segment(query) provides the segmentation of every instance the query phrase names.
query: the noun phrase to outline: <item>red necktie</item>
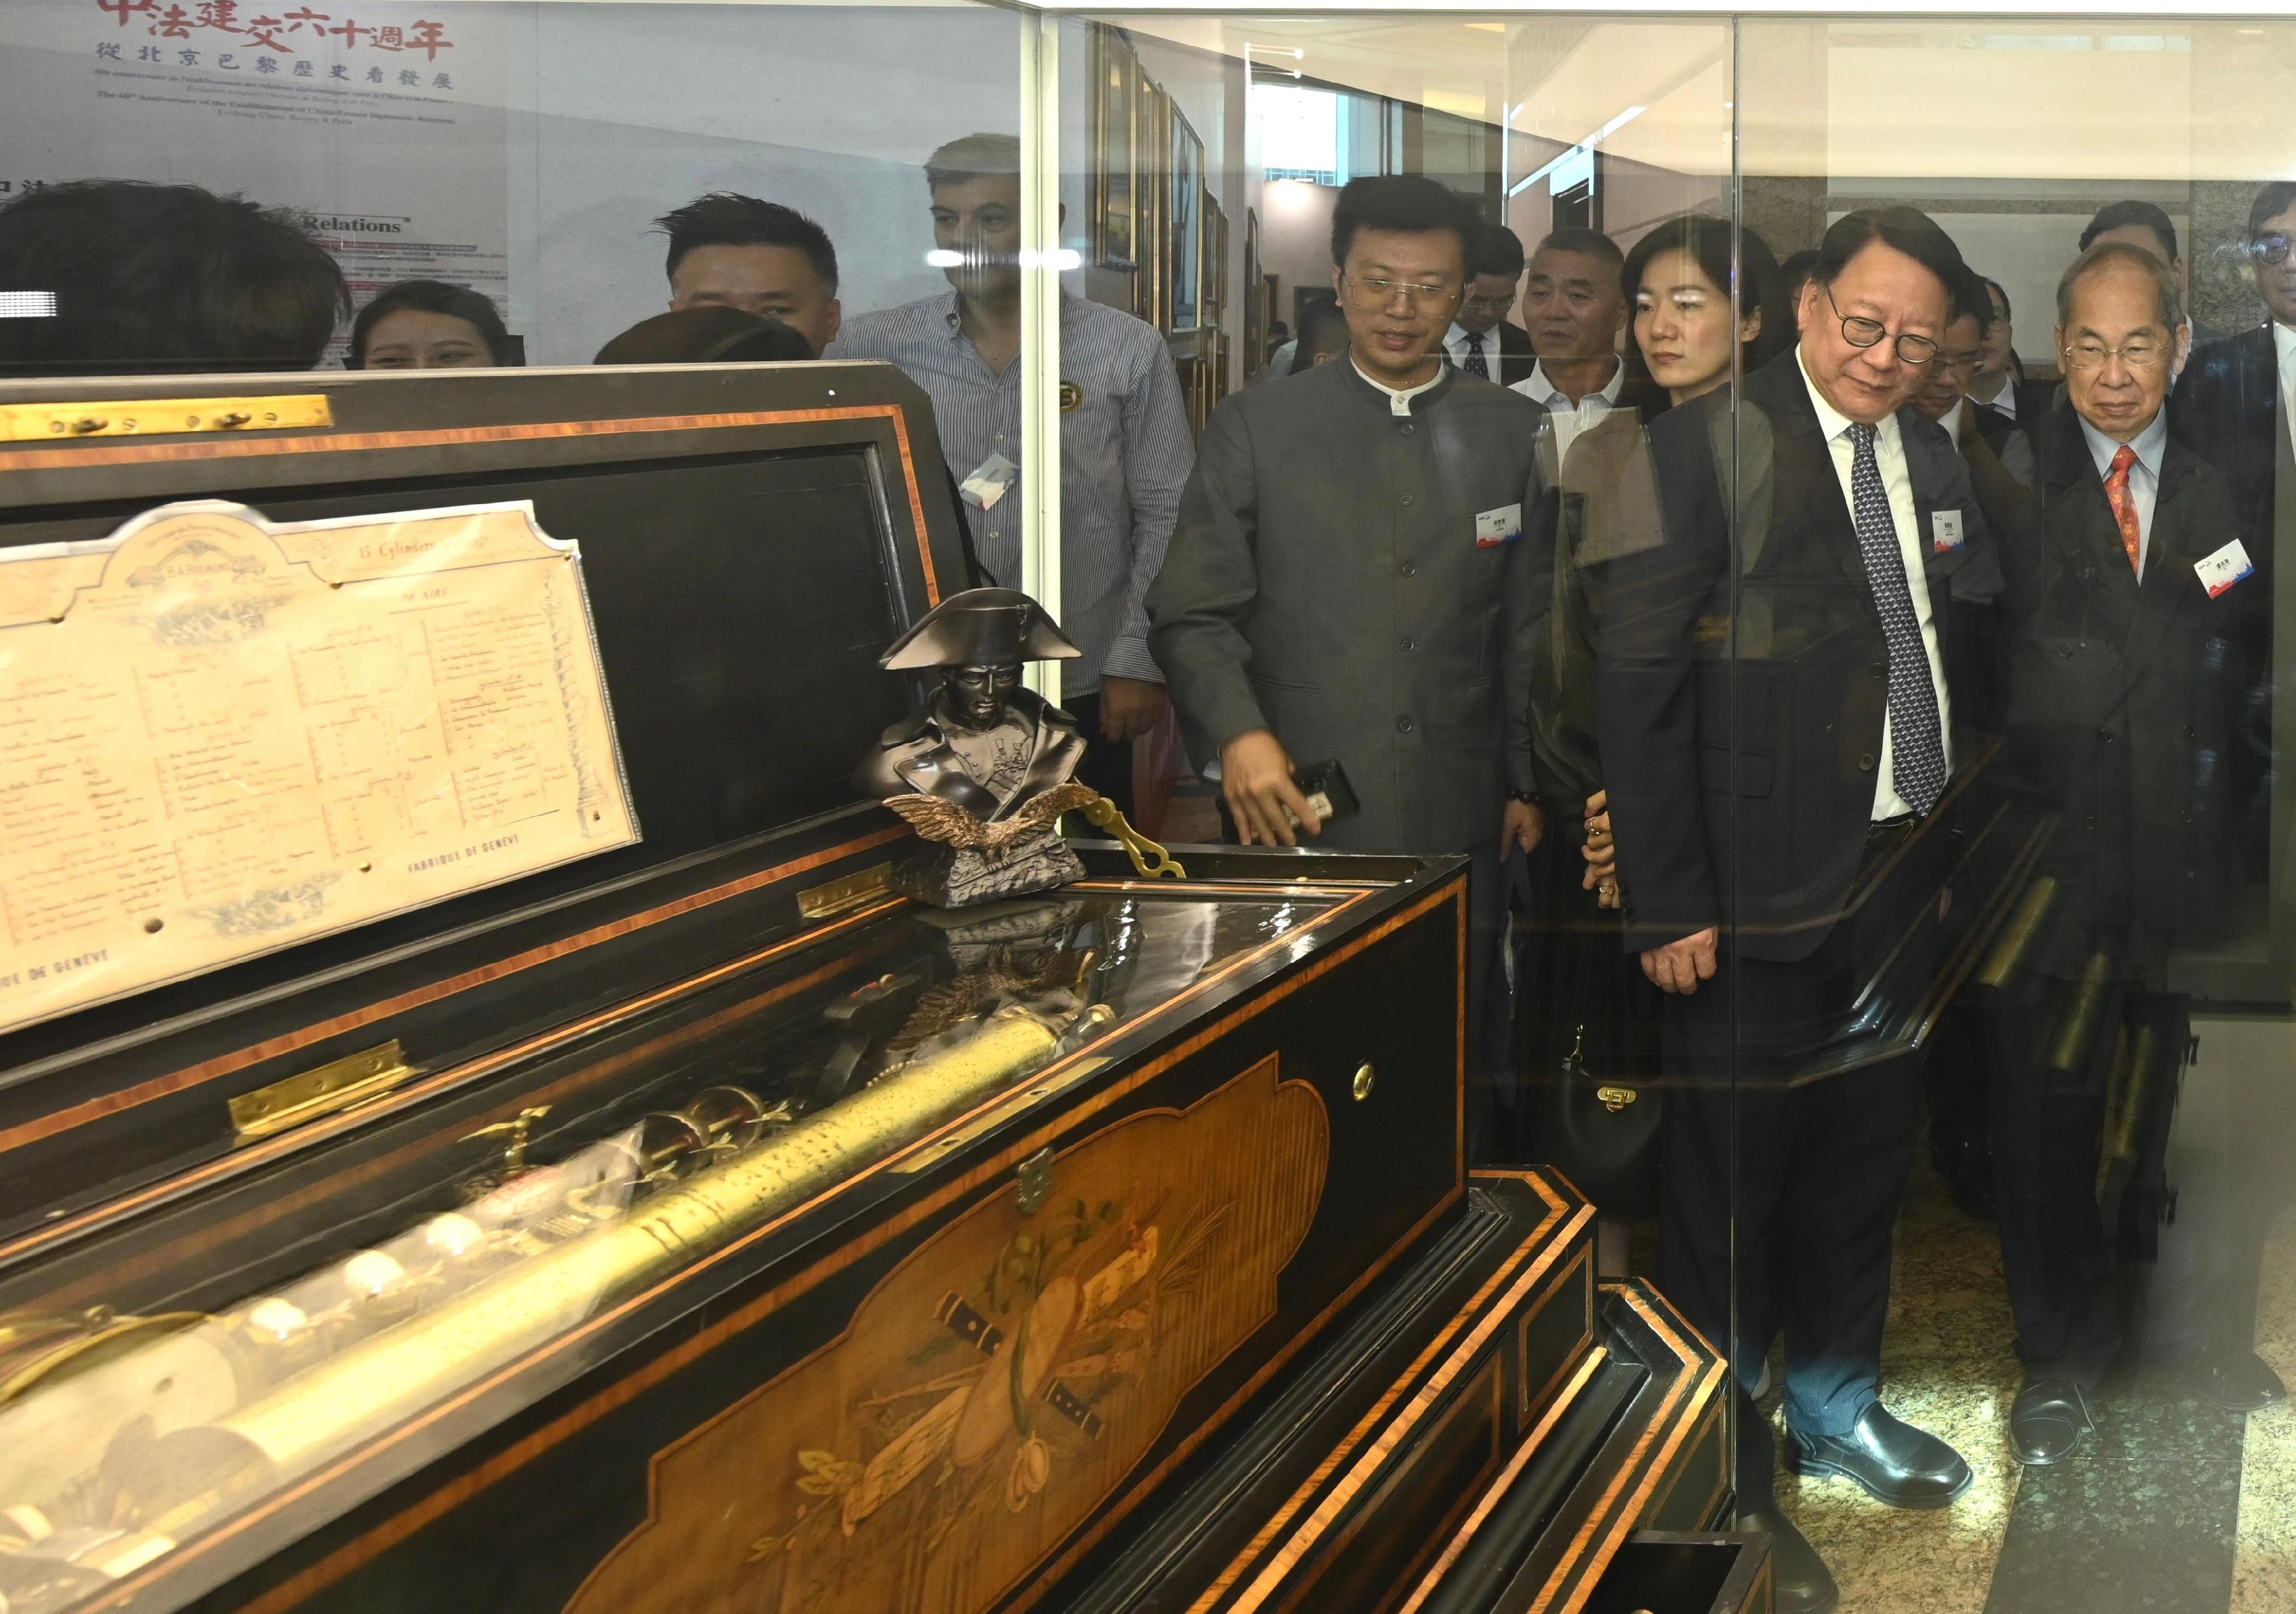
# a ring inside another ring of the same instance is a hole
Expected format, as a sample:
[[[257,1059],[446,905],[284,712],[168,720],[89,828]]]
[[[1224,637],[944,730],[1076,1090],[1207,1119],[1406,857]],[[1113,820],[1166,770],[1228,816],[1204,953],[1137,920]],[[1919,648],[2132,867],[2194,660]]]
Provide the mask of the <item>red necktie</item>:
[[[2142,535],[2137,514],[2129,489],[2129,473],[2137,458],[2132,448],[2124,444],[2115,452],[2104,486],[2133,573],[2141,576]]]

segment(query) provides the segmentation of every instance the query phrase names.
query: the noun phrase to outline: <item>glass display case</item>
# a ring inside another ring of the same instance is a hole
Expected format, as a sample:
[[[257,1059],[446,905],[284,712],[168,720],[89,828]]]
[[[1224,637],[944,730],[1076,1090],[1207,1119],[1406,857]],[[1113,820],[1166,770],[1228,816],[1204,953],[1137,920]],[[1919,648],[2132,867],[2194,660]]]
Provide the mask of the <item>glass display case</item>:
[[[18,748],[10,912],[77,951],[6,1027],[8,1186],[0,1291],[0,1594],[20,1611],[143,1606],[614,1608],[769,1597],[790,1608],[1141,1606],[1218,1586],[1243,1598],[1424,1594],[1478,1607],[1511,1585],[1592,1585],[1635,1525],[1710,1526],[1723,1492],[1722,1368],[1646,1284],[1597,1288],[1586,1202],[1552,1173],[1465,1169],[1463,861],[1194,845],[1170,869],[1119,843],[1082,842],[1086,877],[1041,893],[940,909],[897,894],[913,831],[851,782],[918,687],[876,662],[971,566],[922,392],[883,364],[733,365],[421,375],[205,377],[30,383],[0,393],[9,419],[67,428],[4,446],[7,604],[11,707],[44,741]],[[122,882],[117,837],[63,838],[87,819],[136,825],[185,888]],[[184,429],[227,411],[275,436]]]

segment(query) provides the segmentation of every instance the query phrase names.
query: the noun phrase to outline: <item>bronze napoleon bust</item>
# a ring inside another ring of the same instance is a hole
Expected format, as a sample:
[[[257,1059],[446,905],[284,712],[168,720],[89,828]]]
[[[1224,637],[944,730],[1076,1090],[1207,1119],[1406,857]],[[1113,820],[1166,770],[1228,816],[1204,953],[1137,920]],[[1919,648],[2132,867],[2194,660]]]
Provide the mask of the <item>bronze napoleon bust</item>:
[[[947,598],[892,645],[880,660],[888,671],[938,668],[940,681],[924,704],[889,729],[856,768],[856,786],[906,819],[929,844],[895,862],[893,888],[918,901],[950,909],[1057,886],[1083,875],[1082,864],[1054,830],[1061,813],[1100,801],[1095,793],[1071,778],[1086,744],[1075,718],[1020,683],[1026,662],[1074,657],[1081,654],[1034,598],[1015,589],[974,589]]]

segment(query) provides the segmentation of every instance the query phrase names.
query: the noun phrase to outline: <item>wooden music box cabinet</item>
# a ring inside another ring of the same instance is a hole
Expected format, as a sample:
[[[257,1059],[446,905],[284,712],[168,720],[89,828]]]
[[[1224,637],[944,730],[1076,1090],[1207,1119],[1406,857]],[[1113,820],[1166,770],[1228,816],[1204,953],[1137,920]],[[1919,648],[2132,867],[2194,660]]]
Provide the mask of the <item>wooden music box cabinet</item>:
[[[854,761],[919,695],[876,658],[924,610],[969,582],[957,514],[922,393],[881,364],[76,381],[0,389],[0,1609],[425,1614],[989,1614],[993,1610],[1581,1610],[1638,1532],[1710,1529],[1728,1511],[1722,1363],[1648,1287],[1597,1280],[1589,1205],[1549,1172],[1468,1172],[1461,1146],[1465,861],[1183,846],[1185,880],[1144,879],[1115,843],[1079,842],[1088,877],[1043,895],[942,912],[891,895],[884,873],[912,832],[849,785]]]

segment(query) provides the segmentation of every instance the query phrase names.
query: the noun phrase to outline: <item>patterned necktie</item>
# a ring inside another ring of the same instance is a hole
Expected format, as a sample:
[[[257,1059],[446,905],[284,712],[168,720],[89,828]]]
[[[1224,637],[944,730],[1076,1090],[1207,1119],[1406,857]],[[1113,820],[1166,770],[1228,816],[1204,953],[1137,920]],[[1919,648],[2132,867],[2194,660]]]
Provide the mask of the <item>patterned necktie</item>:
[[[1470,332],[1465,334],[1469,351],[1464,366],[1467,374],[1486,380],[1491,379],[1482,350],[1482,338],[1480,333]]]
[[[2142,536],[2138,516],[2129,489],[2129,473],[2137,460],[2134,449],[2125,443],[2116,450],[2104,487],[2132,572],[2141,578]]]
[[[1929,661],[1909,588],[1901,547],[1875,453],[1875,427],[1855,422],[1849,428],[1854,448],[1852,476],[1856,526],[1864,564],[1882,622],[1889,656],[1887,703],[1890,733],[1892,776],[1895,791],[1918,814],[1928,814],[1942,794],[1946,773],[1939,712]]]

